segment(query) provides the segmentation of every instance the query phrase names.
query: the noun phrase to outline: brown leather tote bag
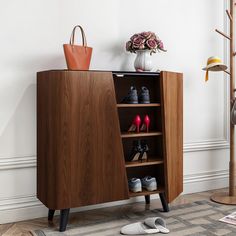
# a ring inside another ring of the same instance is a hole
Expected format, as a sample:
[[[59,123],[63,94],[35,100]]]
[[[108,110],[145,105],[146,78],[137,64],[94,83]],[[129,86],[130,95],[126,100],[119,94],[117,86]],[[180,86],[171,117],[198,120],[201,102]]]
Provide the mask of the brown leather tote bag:
[[[89,70],[90,63],[92,54],[92,48],[87,46],[87,42],[85,34],[83,29],[80,25],[76,25],[73,29],[70,39],[70,40],[69,44],[65,44],[63,45],[67,66],[69,70]],[[75,33],[77,28],[80,28],[82,37],[82,45],[75,45],[74,41],[75,37]]]

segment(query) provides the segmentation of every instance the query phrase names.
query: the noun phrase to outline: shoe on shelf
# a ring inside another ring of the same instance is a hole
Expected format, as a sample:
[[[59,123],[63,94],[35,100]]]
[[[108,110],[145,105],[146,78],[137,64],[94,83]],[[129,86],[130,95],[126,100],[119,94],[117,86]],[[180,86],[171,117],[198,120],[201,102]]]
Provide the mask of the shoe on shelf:
[[[142,152],[140,154],[139,159],[142,160],[147,160],[148,159],[147,154],[147,153],[149,150],[149,148],[147,144],[147,140],[141,140],[141,148]]]
[[[131,86],[127,96],[123,99],[121,103],[130,104],[138,104],[138,98],[137,89],[133,86]]]
[[[139,140],[134,140],[133,143],[132,149],[130,154],[128,158],[127,157],[127,161],[138,161],[140,158],[143,152],[142,146],[141,145],[141,141]]]
[[[128,180],[128,184],[129,188],[130,191],[135,193],[137,192],[141,192],[142,190],[142,184],[140,179],[136,178],[132,178]]]
[[[146,114],[143,121],[143,125],[142,123],[140,130],[143,131],[149,132],[150,120],[149,116],[147,115]]]
[[[149,191],[153,191],[157,190],[157,184],[156,179],[155,177],[147,176],[141,179],[142,187]]]
[[[141,118],[139,115],[136,115],[131,125],[128,130],[128,132],[132,132],[136,131],[138,134],[140,132]]]
[[[143,86],[141,89],[141,90],[138,97],[139,101],[139,103],[144,104],[148,104],[150,103],[150,99],[149,90],[145,87]]]

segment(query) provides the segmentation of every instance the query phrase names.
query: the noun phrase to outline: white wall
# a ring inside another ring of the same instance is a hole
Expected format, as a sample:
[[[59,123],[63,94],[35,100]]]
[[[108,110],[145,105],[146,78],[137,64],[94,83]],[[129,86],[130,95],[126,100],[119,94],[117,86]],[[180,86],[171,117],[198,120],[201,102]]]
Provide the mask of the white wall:
[[[125,43],[132,34],[145,30],[150,30],[156,32],[164,43],[169,52],[153,55],[153,60],[157,69],[184,72],[184,141],[185,145],[184,164],[184,182],[185,192],[191,192],[226,186],[228,169],[228,116],[227,109],[228,105],[227,80],[223,74],[212,74],[209,82],[205,85],[204,78],[204,73],[201,69],[209,56],[218,55],[226,60],[224,40],[214,32],[215,27],[222,29],[226,28],[224,14],[225,4],[223,0],[181,0],[177,1],[169,0],[151,0],[147,1],[133,0],[97,0],[53,0],[49,1],[14,0],[10,1],[1,1],[0,18],[0,142],[0,223],[7,222],[45,215],[45,209],[35,197],[36,183],[35,167],[36,161],[36,71],[65,68],[65,64],[62,48],[62,44],[68,41],[72,28],[76,24],[84,25],[89,45],[93,46],[94,50],[91,69],[120,70],[133,70],[133,63],[135,56],[124,51]]]

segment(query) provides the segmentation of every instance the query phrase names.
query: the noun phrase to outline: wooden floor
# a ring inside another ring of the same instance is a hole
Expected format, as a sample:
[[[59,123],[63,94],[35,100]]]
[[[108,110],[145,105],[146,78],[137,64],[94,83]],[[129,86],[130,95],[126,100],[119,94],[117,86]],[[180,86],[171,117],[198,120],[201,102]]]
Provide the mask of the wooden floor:
[[[89,220],[93,220],[102,215],[107,214],[112,211],[114,213],[119,211],[126,212],[132,211],[132,208],[146,209],[155,209],[161,207],[160,200],[152,200],[150,205],[146,205],[142,202],[131,204],[119,206],[87,211],[88,212],[71,213],[69,223],[72,224],[77,221],[81,219],[81,218]],[[28,235],[32,236],[29,231],[49,227],[48,223],[47,218],[40,218],[38,219],[25,221],[14,223],[0,225],[0,235],[3,236],[28,236]],[[189,203],[196,201],[204,200],[208,200],[210,196],[214,193],[223,190],[213,190],[215,191],[210,191],[198,193],[193,194],[183,195],[176,199],[171,205],[177,205]],[[58,217],[55,217],[54,225],[50,225],[50,227],[58,227]]]

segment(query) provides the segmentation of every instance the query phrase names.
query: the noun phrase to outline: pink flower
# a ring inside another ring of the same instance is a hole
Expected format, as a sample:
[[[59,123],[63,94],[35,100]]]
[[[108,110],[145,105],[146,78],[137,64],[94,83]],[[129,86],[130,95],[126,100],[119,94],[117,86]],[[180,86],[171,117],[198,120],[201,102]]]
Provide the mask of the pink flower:
[[[132,41],[137,37],[139,36],[139,34],[135,34],[129,39]]]
[[[146,41],[147,46],[151,49],[156,49],[158,45],[157,44],[156,40],[152,39],[150,39]]]
[[[158,48],[163,51],[165,51],[163,42],[160,40],[159,40],[158,44]]]
[[[144,45],[143,45],[145,41],[146,40],[142,38],[144,37],[138,36],[134,38],[133,37],[132,44],[133,42],[133,47],[137,49],[143,49]]]
[[[146,39],[148,39],[152,37],[153,37],[154,33],[153,33],[149,31],[147,32],[143,32],[139,34]]]

